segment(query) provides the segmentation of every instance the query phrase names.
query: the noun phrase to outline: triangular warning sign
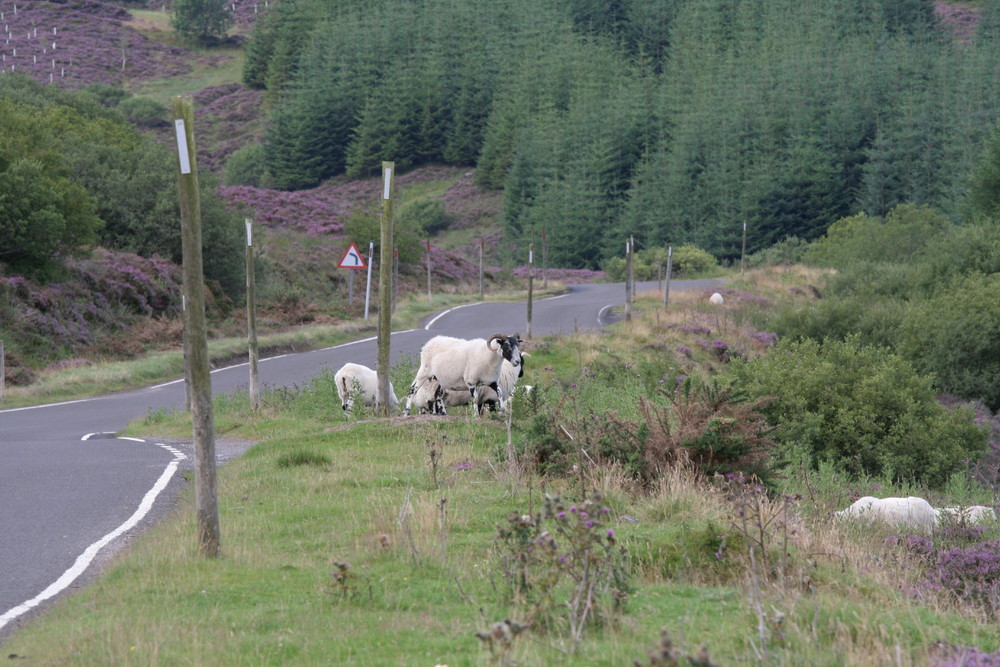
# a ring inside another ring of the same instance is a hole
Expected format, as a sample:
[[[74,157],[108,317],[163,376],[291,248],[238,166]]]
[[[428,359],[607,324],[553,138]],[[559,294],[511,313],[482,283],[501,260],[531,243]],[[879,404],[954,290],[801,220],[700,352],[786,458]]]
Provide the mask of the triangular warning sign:
[[[353,269],[366,269],[367,267],[364,257],[356,244],[352,242],[344,254],[338,265],[338,268]]]

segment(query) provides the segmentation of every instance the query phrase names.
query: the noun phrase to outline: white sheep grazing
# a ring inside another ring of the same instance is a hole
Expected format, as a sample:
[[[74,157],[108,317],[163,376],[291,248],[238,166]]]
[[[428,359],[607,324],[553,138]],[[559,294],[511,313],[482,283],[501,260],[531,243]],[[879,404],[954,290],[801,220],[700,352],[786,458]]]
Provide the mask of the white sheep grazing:
[[[335,382],[343,410],[349,414],[355,400],[359,400],[368,405],[378,405],[378,380],[376,371],[366,366],[354,363],[347,363],[338,370],[335,375]],[[389,386],[389,399],[390,405],[393,409],[399,404],[390,381]]]
[[[936,524],[937,518],[937,513],[925,499],[917,497],[897,498],[892,497],[881,499],[869,496],[865,496],[856,501],[849,507],[835,513],[837,520],[877,520],[888,524],[901,526],[928,534],[932,532]]]
[[[980,505],[949,507],[935,509],[939,522],[949,520],[968,525],[976,525],[997,520],[996,514],[993,508]]]
[[[413,396],[424,382],[433,376],[446,388],[467,387],[474,402],[478,393],[485,387],[492,387],[496,392],[502,362],[506,359],[516,368],[521,365],[520,340],[516,335],[509,336],[498,333],[486,339],[465,340],[446,336],[435,336],[425,343],[421,351],[421,363],[409,392],[405,413],[410,414]],[[505,406],[506,396],[498,391],[501,409]]]

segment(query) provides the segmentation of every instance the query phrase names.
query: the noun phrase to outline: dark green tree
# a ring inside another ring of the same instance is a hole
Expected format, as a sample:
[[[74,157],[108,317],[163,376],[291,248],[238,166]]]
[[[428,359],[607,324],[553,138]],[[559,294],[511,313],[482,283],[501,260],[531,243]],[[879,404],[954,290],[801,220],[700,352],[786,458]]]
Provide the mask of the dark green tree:
[[[177,32],[184,37],[205,44],[217,41],[225,37],[227,31],[232,25],[234,21],[228,0],[174,0],[173,7],[172,25]]]

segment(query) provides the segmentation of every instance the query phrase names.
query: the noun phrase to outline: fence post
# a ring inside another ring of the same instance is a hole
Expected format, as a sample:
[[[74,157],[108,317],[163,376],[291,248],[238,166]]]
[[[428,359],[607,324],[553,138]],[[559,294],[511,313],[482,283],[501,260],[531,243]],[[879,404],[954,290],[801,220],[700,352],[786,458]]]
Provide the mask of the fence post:
[[[626,267],[625,286],[626,290],[625,309],[625,317],[626,321],[630,321],[632,317],[633,283],[633,246],[634,242],[631,237],[626,242]]]
[[[205,313],[205,291],[203,270],[200,195],[197,174],[193,127],[194,123],[193,101],[190,96],[173,97],[173,113],[178,151],[179,172],[178,179],[181,225],[183,268],[183,282],[185,297],[185,346],[189,371],[192,420],[195,451],[195,487],[199,550],[204,557],[217,557],[219,552],[220,537],[217,493],[213,411]]]
[[[379,309],[377,351],[377,387],[379,407],[378,411],[381,416],[390,415],[389,392],[390,381],[389,377],[391,326],[391,317],[393,305],[393,266],[394,248],[393,244],[392,193],[394,162],[382,162],[384,180],[383,186],[381,225],[379,287]]]
[[[663,295],[663,305],[665,311],[668,306],[669,296],[669,292],[672,269],[672,246],[668,246],[668,254]]]
[[[245,221],[247,238],[246,257],[247,291],[248,357],[249,364],[250,382],[248,391],[251,410],[255,413],[259,411],[258,341],[257,336],[255,290],[255,255],[252,237],[252,219],[246,217]]]

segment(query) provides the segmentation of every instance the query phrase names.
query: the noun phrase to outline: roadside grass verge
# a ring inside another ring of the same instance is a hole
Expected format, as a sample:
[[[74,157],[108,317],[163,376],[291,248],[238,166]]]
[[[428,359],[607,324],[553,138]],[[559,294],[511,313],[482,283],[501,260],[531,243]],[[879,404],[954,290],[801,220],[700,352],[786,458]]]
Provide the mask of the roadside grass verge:
[[[461,416],[375,419],[360,409],[349,421],[329,400],[328,377],[300,388],[266,392],[260,414],[250,414],[244,395],[217,398],[217,422],[230,433],[259,443],[218,471],[222,557],[208,561],[197,556],[195,515],[191,490],[184,492],[177,513],[136,539],[96,583],[67,597],[3,643],[5,651],[42,664],[132,664],[569,665],[650,664],[649,652],[664,650],[660,630],[668,632],[673,656],[682,664],[705,648],[713,664],[835,665],[944,664],[954,647],[974,646],[988,652],[1000,648],[1000,630],[988,615],[946,596],[913,594],[923,580],[927,558],[893,528],[833,522],[830,509],[842,507],[845,488],[893,496],[923,491],[877,478],[849,479],[834,467],[791,466],[780,481],[780,492],[763,495],[753,486],[701,475],[679,462],[643,485],[581,444],[589,433],[577,432],[576,468],[539,476],[530,455],[548,435],[533,428],[541,411],[554,407],[532,398],[515,400],[510,428],[501,416],[479,420]],[[716,316],[692,295],[656,339],[655,301],[643,302],[636,320],[615,326],[612,334],[547,340],[535,349],[525,380],[550,402],[561,401],[569,430],[592,410],[628,411],[656,377],[670,349],[698,335],[681,330]],[[627,552],[627,603],[618,610],[601,597],[578,639],[572,638],[572,581],[546,589],[546,577],[569,571],[575,555],[601,556],[591,543],[565,542],[557,520],[543,514],[548,499],[559,496],[573,513],[598,493],[608,511],[599,531],[610,530]],[[174,412],[131,424],[129,433],[190,433],[189,415]],[[512,550],[500,529],[515,526],[543,542],[549,538],[531,530],[536,523],[564,544],[553,561],[537,558],[544,545],[531,538]],[[504,618],[527,627],[503,636]],[[510,595],[523,573],[533,585]],[[698,349],[696,354],[711,364],[714,352]],[[958,538],[933,537],[942,549]],[[988,526],[985,537],[998,539],[1000,528]],[[551,592],[552,600],[532,596],[539,589]]]

